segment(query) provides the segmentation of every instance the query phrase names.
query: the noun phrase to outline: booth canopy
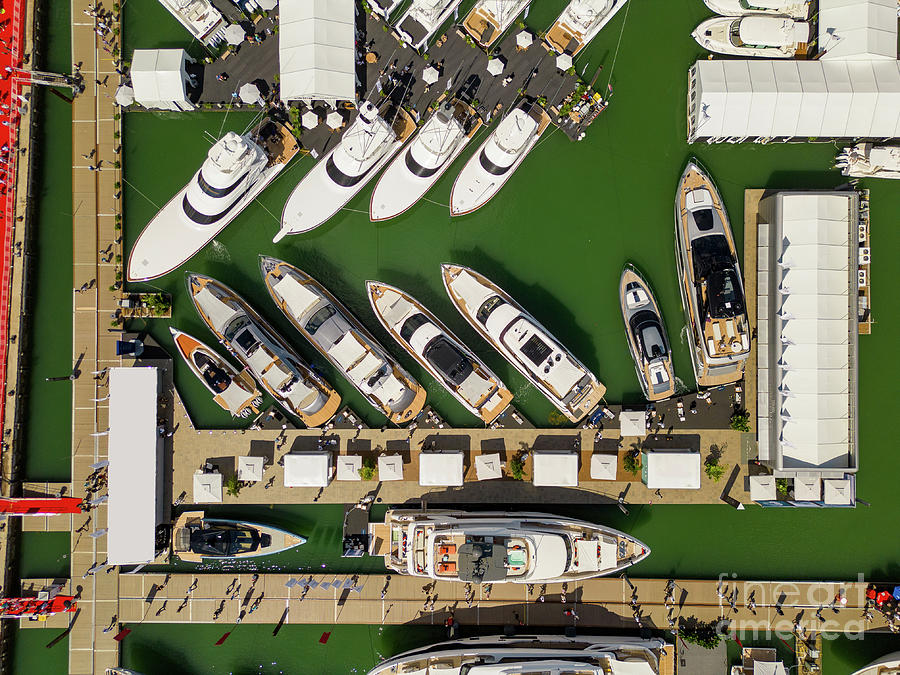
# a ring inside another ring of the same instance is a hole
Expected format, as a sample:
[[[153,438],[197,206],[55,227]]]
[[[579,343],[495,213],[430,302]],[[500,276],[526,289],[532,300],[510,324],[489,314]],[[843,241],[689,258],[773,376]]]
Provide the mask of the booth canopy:
[[[544,451],[535,451],[533,457],[533,486],[548,486],[573,487],[578,485],[578,454],[574,452]]]
[[[796,476],[794,480],[794,500],[799,501],[820,501],[822,498],[822,479],[818,476]]]
[[[327,487],[331,481],[332,467],[332,456],[330,452],[306,452],[302,453],[290,453],[284,456],[284,487]]]
[[[264,458],[260,456],[240,456],[238,459],[238,480],[252,482],[257,482],[263,480],[264,462]]]
[[[757,502],[766,501],[773,501],[777,499],[777,492],[776,488],[775,477],[771,475],[759,475],[755,476],[750,476],[749,480],[750,490],[750,496],[752,500]]]
[[[337,467],[336,478],[340,481],[361,481],[360,469],[362,468],[362,457],[357,455],[339,455],[337,461]]]
[[[823,499],[826,505],[833,506],[850,506],[853,502],[853,492],[852,479],[827,479],[823,481],[824,491]]]
[[[207,503],[221,503],[223,498],[223,476],[220,472],[206,473],[199,471],[193,475],[193,501],[198,504]]]
[[[186,70],[187,54],[183,49],[161,49],[157,50],[134,50],[130,72],[135,101],[144,107],[176,111],[193,110],[194,106],[188,101],[186,88],[187,74]]]
[[[633,436],[641,437],[646,436],[646,413],[643,411],[623,411],[619,414],[620,428],[620,433],[622,437]]]
[[[399,455],[380,455],[378,458],[378,481],[390,481],[403,480],[404,476],[403,471],[403,458]]]
[[[475,461],[476,474],[478,481],[502,478],[500,453],[492,453],[490,454],[480,455],[476,456]]]
[[[645,450],[642,454],[642,480],[649,489],[699,489],[701,484],[701,458],[700,453],[696,452],[676,450],[662,451]]]
[[[591,458],[590,473],[591,478],[595,480],[616,480],[618,459],[617,455],[594,453]]]
[[[419,455],[419,485],[424,486],[463,486],[463,454],[460,450],[453,452],[424,452]]]

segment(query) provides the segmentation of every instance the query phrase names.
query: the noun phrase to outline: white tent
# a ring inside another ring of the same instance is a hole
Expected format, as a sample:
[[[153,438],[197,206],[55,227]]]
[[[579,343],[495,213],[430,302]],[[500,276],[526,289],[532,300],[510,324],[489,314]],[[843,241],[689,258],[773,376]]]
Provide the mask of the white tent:
[[[476,476],[479,481],[484,480],[498,479],[502,477],[501,462],[499,453],[489,453],[491,454],[480,455],[476,456],[475,461]]]
[[[132,65],[130,71],[135,100],[143,107],[176,111],[194,110],[194,106],[187,98],[187,82],[189,78],[186,70],[187,54],[183,49],[161,49],[157,50],[137,50],[133,52]]]
[[[633,436],[643,437],[647,435],[646,421],[646,413],[643,411],[622,411],[619,415],[620,429],[620,433],[622,437]]]
[[[853,494],[854,492],[851,479],[825,479],[823,483],[824,502],[828,505],[833,506],[849,506],[853,504]]]
[[[590,475],[593,480],[616,480],[618,459],[617,455],[595,453],[591,456]]]
[[[284,487],[327,487],[331,481],[333,471],[332,452],[317,452],[291,453],[284,456]]]
[[[221,503],[223,498],[223,476],[220,472],[206,473],[198,469],[193,476],[193,502],[198,504],[207,503]]]
[[[225,29],[224,36],[227,42],[232,45],[238,45],[242,43],[246,37],[246,33],[240,25],[235,23],[230,25]]]
[[[419,457],[419,485],[424,486],[463,486],[463,452],[459,451],[451,452],[422,452]]]
[[[578,456],[577,452],[561,451],[535,451],[533,455],[533,485],[540,486],[574,487],[578,485]]]
[[[773,501],[777,499],[777,493],[775,477],[771,475],[758,475],[749,477],[750,495],[751,499],[756,502],[765,501]]]
[[[116,103],[121,106],[128,106],[134,103],[134,91],[132,87],[124,85],[117,87],[115,98]]]
[[[819,0],[818,13],[819,38],[818,47],[823,54],[820,59],[859,60],[897,60],[898,7],[896,0]]]
[[[820,501],[822,498],[822,479],[818,476],[813,475],[795,476],[794,483],[794,500],[799,501]]]
[[[264,458],[260,456],[240,456],[238,459],[237,476],[239,481],[256,482],[263,480],[264,466]]]
[[[256,4],[264,11],[270,11],[274,9],[277,5],[277,0],[255,0]]]
[[[356,91],[355,58],[355,0],[305,0],[301,2],[285,2],[280,6],[279,23],[280,94],[283,101],[320,99],[331,100],[354,100]]]
[[[336,479],[340,481],[361,481],[360,469],[362,468],[362,457],[357,455],[339,455],[337,461],[337,466]]]
[[[399,455],[379,455],[378,460],[378,481],[395,481],[404,479],[403,464],[403,458]]]
[[[645,485],[651,489],[699,489],[701,484],[701,453],[684,450],[645,450],[642,454],[642,478]]]

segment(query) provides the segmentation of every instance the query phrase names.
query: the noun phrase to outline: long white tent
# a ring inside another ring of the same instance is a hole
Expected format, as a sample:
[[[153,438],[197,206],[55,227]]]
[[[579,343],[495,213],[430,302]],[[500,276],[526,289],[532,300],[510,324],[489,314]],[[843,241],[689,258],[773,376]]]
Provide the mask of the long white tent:
[[[821,59],[866,60],[897,60],[898,21],[897,16],[898,6],[896,0],[819,0],[818,15],[819,37],[818,48],[822,54]]]
[[[162,444],[157,428],[157,402],[159,386],[159,369],[150,367],[122,367],[109,370],[108,500],[107,545],[109,565],[139,564],[151,562],[155,556],[155,531],[162,518],[161,482]]]
[[[355,99],[356,84],[355,65],[355,0],[304,0],[280,3],[279,23],[280,95],[283,101],[322,99],[331,101]]]
[[[186,67],[189,57],[183,49],[152,49],[148,50],[135,50],[132,57],[131,75],[134,98],[137,103],[147,108],[181,111],[193,110],[194,106],[187,98],[187,84],[189,80]]]

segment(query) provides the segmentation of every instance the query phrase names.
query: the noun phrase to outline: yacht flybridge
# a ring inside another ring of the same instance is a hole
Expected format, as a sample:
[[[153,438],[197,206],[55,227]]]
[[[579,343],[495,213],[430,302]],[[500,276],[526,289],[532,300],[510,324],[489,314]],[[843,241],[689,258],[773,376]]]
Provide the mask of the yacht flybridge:
[[[860,143],[852,147],[845,148],[836,158],[836,167],[841,169],[842,174],[846,176],[900,179],[900,146],[877,146],[870,143]]]
[[[531,382],[573,423],[580,421],[600,403],[606,389],[590,371],[557,341],[555,337],[503,290],[478,272],[460,265],[442,264],[442,277],[445,289],[462,316],[525,377]]]
[[[540,106],[522,99],[503,119],[464,166],[453,185],[450,200],[450,211],[453,216],[465,215],[476,210],[485,204],[499,191],[525,158],[547,128],[550,121],[549,114]]]
[[[325,155],[296,186],[285,204],[280,230],[272,241],[278,242],[286,235],[308,232],[327,221],[367,184],[394,155],[410,137],[417,127],[408,112],[387,100],[380,110],[367,101],[363,103],[355,120],[332,150]]]
[[[450,17],[459,5],[462,0],[412,0],[410,5],[397,21],[395,27],[402,41],[408,44],[417,50],[425,48],[430,39]]]
[[[383,523],[369,524],[369,537],[372,555],[384,555],[386,567],[398,573],[441,580],[475,583],[550,583],[580,580],[617,573],[644,559],[651,551],[643,543],[617,530],[577,520],[540,513],[388,510]]]
[[[689,349],[697,383],[701,387],[717,386],[741,380],[749,353],[750,338],[741,273],[731,229],[721,197],[712,181],[695,160],[690,160],[680,180],[675,202],[676,240],[676,257],[681,295],[689,333]]]
[[[531,2],[531,0],[478,0],[463,20],[462,25],[465,30],[482,48],[487,49],[498,39],[499,39]]]
[[[555,52],[576,55],[586,46],[625,4],[628,0],[572,0],[546,33],[545,40]]]
[[[708,8],[719,15],[731,17],[754,14],[765,14],[791,17],[804,20],[808,17],[810,4],[809,0],[703,0]]]
[[[411,421],[423,408],[427,391],[386,351],[360,322],[321,284],[299,269],[285,262],[266,256],[260,256],[260,267],[267,290],[277,305],[300,333],[349,380],[370,404],[395,424],[403,424]]]
[[[500,379],[433,314],[413,297],[395,287],[375,281],[367,281],[367,288],[369,299],[375,314],[387,332],[403,347],[442,385],[468,410],[486,424],[491,424],[512,402],[513,396]]]
[[[370,216],[372,221],[381,221],[400,215],[419,201],[446,171],[482,126],[482,119],[471,106],[457,99],[440,106],[428,119],[409,144],[390,164],[379,179],[371,197]]]
[[[188,184],[162,208],[140,234],[130,254],[127,270],[127,281],[145,281],[162,276],[181,266],[217,236],[284,168],[300,149],[296,139],[284,125],[273,121],[266,121],[244,136],[229,131],[210,149],[206,160]]]
[[[738,56],[772,58],[794,58],[800,51],[805,52],[810,38],[810,24],[787,17],[777,16],[750,16],[733,17],[713,17],[701,23],[691,35],[704,48],[715,53]]]
[[[186,278],[187,287],[197,312],[223,345],[247,368],[264,388],[285,410],[301,419],[307,427],[318,427],[328,421],[337,411],[341,398],[331,385],[310,369],[296,352],[279,337],[264,319],[230,288],[207,276],[189,273]]]
[[[203,511],[181,513],[172,530],[172,551],[181,561],[199,563],[211,559],[220,560],[241,560],[279,553],[305,543],[305,538],[273,527],[233,520],[206,518]]]

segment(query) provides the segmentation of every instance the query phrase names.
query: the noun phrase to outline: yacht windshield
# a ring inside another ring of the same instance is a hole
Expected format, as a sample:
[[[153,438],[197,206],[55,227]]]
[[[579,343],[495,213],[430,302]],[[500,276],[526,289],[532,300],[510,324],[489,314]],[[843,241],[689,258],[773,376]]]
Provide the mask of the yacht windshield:
[[[493,295],[483,302],[476,315],[477,320],[485,325],[491,313],[497,308],[503,304],[505,304],[501,296]]]
[[[532,335],[522,347],[520,351],[525,356],[536,366],[538,366],[545,362],[552,353],[553,349],[547,344],[537,335]]]
[[[197,529],[192,531],[190,537],[190,551],[197,554],[215,556],[233,556],[238,554],[251,553],[257,550],[260,544],[260,536],[257,531],[247,528],[212,527],[208,529]]]
[[[650,311],[641,311],[632,316],[630,323],[631,330],[638,340],[644,357],[647,361],[657,358],[665,357],[667,353],[665,342],[662,332],[662,328],[655,314]]]
[[[714,228],[714,219],[713,210],[709,208],[705,208],[703,209],[699,209],[692,212],[692,216],[695,224],[699,231],[708,231]]]
[[[432,176],[438,172],[441,167],[427,168],[418,163],[412,154],[411,149],[405,153],[405,163],[410,172],[419,177],[427,178]]]
[[[198,173],[197,181],[199,186],[204,193],[212,197],[217,198],[225,196],[231,193],[235,189],[237,188],[241,181],[239,180],[229,186],[218,188],[211,185],[204,178],[202,171]]]
[[[405,320],[401,328],[400,333],[401,338],[407,342],[410,342],[413,334],[422,326],[430,322],[423,313],[416,313]]]
[[[725,235],[719,234],[715,234],[697,238],[691,242],[691,250],[694,276],[697,282],[704,281],[712,273],[721,269],[733,267],[733,257]]]
[[[333,156],[329,156],[326,165],[326,172],[333,182],[338,185],[344,187],[351,187],[356,185],[368,174],[368,170],[359,175],[351,176],[344,173],[339,169],[334,161]]]
[[[229,213],[236,204],[240,202],[240,197],[234,200],[229,206],[219,213],[211,215],[205,214],[198,211],[191,205],[185,193],[182,203],[184,213],[191,221],[199,225],[208,225],[215,224]]]
[[[458,348],[442,335],[431,340],[424,350],[424,356],[429,362],[455,385],[460,385],[473,371],[472,363]]]
[[[320,327],[330,318],[336,314],[336,310],[330,305],[326,305],[314,313],[305,326],[306,331],[311,334],[315,334]]]
[[[510,166],[503,167],[495,164],[488,158],[484,150],[482,150],[479,155],[479,162],[484,169],[491,174],[499,176],[504,174],[509,170]]]
[[[715,319],[731,318],[744,313],[744,301],[737,276],[733,267],[712,273],[708,280],[707,292],[710,316]]]
[[[234,339],[234,340],[242,349],[245,353],[249,353],[251,349],[259,342],[256,337],[249,329],[245,329],[238,334]]]

